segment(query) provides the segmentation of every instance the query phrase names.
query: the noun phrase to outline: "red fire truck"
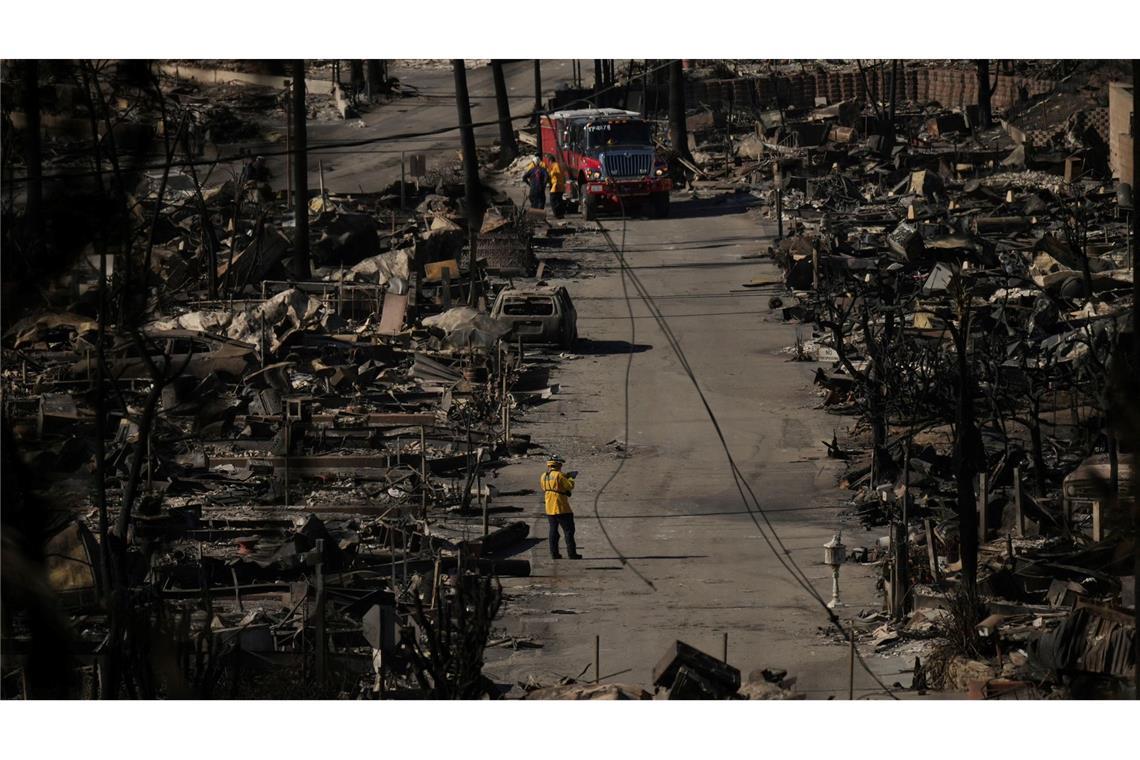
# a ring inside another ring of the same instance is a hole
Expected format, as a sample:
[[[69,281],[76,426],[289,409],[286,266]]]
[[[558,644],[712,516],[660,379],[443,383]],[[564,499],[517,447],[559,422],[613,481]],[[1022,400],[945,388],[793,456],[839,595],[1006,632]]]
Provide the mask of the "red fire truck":
[[[601,210],[621,211],[636,203],[650,203],[654,216],[665,217],[669,211],[669,196],[672,186],[666,161],[657,154],[653,145],[650,126],[635,112],[609,108],[558,111],[541,116],[541,152],[554,154],[564,170],[567,182],[566,197],[569,202],[580,202],[586,220],[593,220]]]

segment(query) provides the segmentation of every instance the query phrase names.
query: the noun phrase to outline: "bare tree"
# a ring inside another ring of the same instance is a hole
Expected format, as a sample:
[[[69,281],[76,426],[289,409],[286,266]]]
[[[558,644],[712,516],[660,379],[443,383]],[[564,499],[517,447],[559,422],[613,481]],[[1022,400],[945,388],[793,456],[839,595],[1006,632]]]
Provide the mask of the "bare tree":
[[[453,592],[439,594],[439,608],[433,612],[425,608],[419,593],[415,594],[412,616],[423,636],[411,642],[410,652],[414,676],[422,688],[429,691],[433,699],[476,699],[486,694],[486,680],[482,673],[483,653],[502,600],[502,584],[484,575],[461,575],[456,575]]]

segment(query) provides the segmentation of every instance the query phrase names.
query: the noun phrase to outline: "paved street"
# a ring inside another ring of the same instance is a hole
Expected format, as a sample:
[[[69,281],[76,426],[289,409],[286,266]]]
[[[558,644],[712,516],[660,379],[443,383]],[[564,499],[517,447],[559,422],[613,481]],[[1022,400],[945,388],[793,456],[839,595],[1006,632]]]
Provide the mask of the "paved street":
[[[543,541],[526,553],[534,565],[533,577],[509,581],[502,624],[511,635],[533,637],[543,649],[490,650],[488,673],[504,681],[524,680],[530,673],[545,683],[593,665],[595,635],[600,636],[602,675],[621,673],[612,680],[648,684],[653,664],[675,638],[719,655],[727,631],[730,662],[745,671],[766,666],[787,668],[812,698],[846,693],[848,651],[818,631],[827,618],[779,565],[744,508],[714,430],[693,387],[644,304],[635,299],[633,336],[617,263],[598,232],[584,231],[591,250],[558,255],[584,266],[574,279],[549,281],[568,286],[578,306],[581,345],[551,373],[560,390],[553,400],[529,412],[519,429],[567,458],[567,469],[580,471],[573,500],[583,562],[551,561]],[[790,362],[782,349],[794,343],[796,327],[782,323],[767,305],[774,288],[743,289],[742,282],[778,279],[772,262],[754,257],[766,249],[769,233],[744,195],[724,200],[690,200],[678,192],[670,220],[631,219],[626,230],[626,257],[669,321],[722,427],[732,452],[791,553],[825,599],[830,595],[830,570],[821,564],[823,544],[834,534],[841,493],[833,488],[838,470],[820,443],[848,421],[820,410],[810,382],[815,364]],[[843,570],[845,615],[878,605],[869,569],[850,564]],[[504,468],[495,484],[503,491],[536,488],[544,457],[535,455]],[[546,538],[540,493],[504,500],[526,506],[535,539]],[[623,390],[631,337],[635,346],[630,374],[630,432],[625,442]],[[870,658],[889,684],[910,677],[897,675],[898,663]],[[625,466],[595,505],[595,495],[626,454]],[[620,244],[623,221],[609,218],[603,222]],[[848,545],[871,541],[875,536],[860,532],[846,537]],[[856,673],[857,688],[873,683],[865,673]],[[603,525],[617,551],[603,538]],[[629,559],[624,569],[617,552]]]
[[[417,96],[399,98],[373,107],[358,119],[310,121],[308,127],[310,184],[314,186],[322,169],[325,185],[333,193],[378,192],[400,179],[401,154],[426,153],[430,166],[441,160],[454,161],[459,153],[459,131],[454,131],[418,138],[331,149],[318,147],[334,141],[357,141],[428,132],[457,124],[453,74],[450,68],[402,68],[396,65],[390,73],[415,89]],[[529,115],[534,109],[533,61],[527,60],[504,64],[504,71],[513,116]],[[497,117],[490,66],[470,68],[467,73],[473,121],[479,123],[494,121]],[[570,81],[571,64],[569,60],[542,60],[544,98],[551,97],[557,85]],[[274,176],[273,185],[277,190],[286,187],[287,175],[285,158],[281,156],[267,160]],[[490,145],[498,136],[498,126],[494,124],[475,129],[478,145]],[[265,145],[265,151],[284,149],[282,144],[274,146]],[[525,121],[515,120],[515,129],[525,126]],[[280,129],[283,135],[286,127],[282,122]]]

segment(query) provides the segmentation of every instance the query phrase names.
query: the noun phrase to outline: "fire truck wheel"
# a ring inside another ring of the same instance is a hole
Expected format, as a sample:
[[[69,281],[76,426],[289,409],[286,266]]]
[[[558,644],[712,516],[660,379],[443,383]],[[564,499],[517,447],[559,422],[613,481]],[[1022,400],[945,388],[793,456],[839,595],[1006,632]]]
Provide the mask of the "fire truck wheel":
[[[664,218],[669,216],[670,198],[668,192],[658,192],[652,194],[652,206],[655,218]]]
[[[588,196],[583,200],[583,210],[585,221],[594,221],[597,217],[597,202],[592,198]]]

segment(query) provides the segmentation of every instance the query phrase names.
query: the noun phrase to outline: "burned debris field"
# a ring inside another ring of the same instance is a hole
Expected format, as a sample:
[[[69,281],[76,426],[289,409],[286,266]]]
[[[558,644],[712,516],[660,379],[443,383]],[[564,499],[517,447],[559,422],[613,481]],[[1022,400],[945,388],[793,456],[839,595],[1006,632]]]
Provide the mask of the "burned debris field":
[[[1140,340],[1135,327],[1134,62],[1110,60],[128,60],[5,60],[2,64],[2,692],[3,699],[648,700],[1135,699]]]

